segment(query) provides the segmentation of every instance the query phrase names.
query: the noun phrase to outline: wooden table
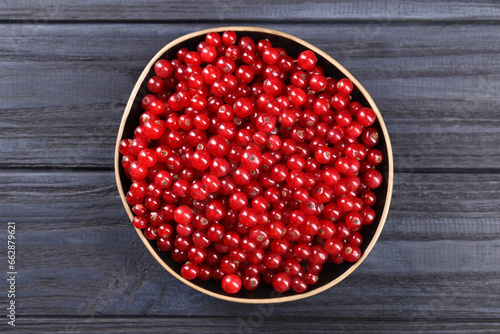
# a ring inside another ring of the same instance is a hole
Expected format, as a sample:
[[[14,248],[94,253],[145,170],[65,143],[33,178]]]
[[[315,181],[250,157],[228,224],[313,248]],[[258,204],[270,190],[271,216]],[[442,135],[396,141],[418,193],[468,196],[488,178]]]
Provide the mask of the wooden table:
[[[231,332],[306,333],[319,332],[394,333],[417,332],[448,333],[499,333],[500,321],[500,5],[486,1],[357,1],[259,1],[140,1],[83,0],[66,4],[48,0],[24,1],[5,0],[0,5],[0,205],[2,252],[2,319],[0,332],[8,332],[8,307],[7,222],[16,223],[15,331],[25,333],[208,333]],[[133,230],[120,201],[114,180],[113,161],[115,138],[124,107],[135,81],[151,57],[164,45],[183,34],[206,28],[231,25],[246,25],[267,27],[297,35],[326,51],[351,71],[371,93],[384,117],[392,140],[396,171],[392,207],[382,235],[369,257],[350,277],[328,291],[304,300],[274,305],[240,305],[214,299],[189,288],[170,276],[148,253]]]

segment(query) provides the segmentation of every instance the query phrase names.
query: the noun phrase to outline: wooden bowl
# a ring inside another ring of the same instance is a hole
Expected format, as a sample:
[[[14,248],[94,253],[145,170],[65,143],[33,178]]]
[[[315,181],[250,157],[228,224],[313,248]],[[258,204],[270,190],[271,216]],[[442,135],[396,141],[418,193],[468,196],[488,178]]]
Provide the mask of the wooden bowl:
[[[125,177],[120,163],[119,144],[123,138],[132,138],[134,129],[139,123],[139,116],[142,112],[141,105],[141,99],[147,93],[146,84],[149,76],[154,75],[153,68],[156,61],[161,58],[174,59],[179,48],[184,47],[194,51],[198,43],[203,40],[207,33],[213,31],[221,33],[227,30],[234,30],[239,37],[246,35],[251,37],[256,41],[262,39],[269,39],[275,47],[280,47],[286,50],[290,56],[297,57],[300,52],[308,49],[314,51],[317,56],[317,62],[325,71],[325,75],[337,78],[348,77],[355,86],[352,95],[353,101],[359,101],[363,106],[372,108],[378,117],[374,126],[381,136],[377,147],[383,152],[385,157],[384,162],[376,168],[383,173],[384,179],[382,186],[375,190],[378,200],[374,208],[377,214],[377,219],[373,224],[363,227],[362,233],[364,240],[361,249],[363,253],[360,259],[354,263],[345,262],[339,266],[329,263],[324,264],[318,283],[301,294],[290,291],[283,294],[278,294],[269,286],[263,284],[255,291],[250,292],[243,289],[235,295],[229,295],[222,290],[221,285],[213,280],[203,281],[198,279],[191,281],[184,279],[180,273],[181,265],[173,261],[169,254],[159,251],[155,243],[145,238],[141,230],[135,229],[139,236],[148,250],[159,263],[172,275],[187,285],[205,294],[228,301],[243,303],[274,303],[297,300],[315,295],[332,287],[343,280],[359,267],[369,254],[381,233],[388,214],[392,194],[393,180],[393,159],[391,145],[386,127],[380,112],[369,94],[356,78],[334,59],[318,48],[294,36],[274,30],[254,27],[241,27],[237,26],[208,29],[188,34],[169,43],[156,54],[147,65],[140,76],[131,94],[125,109],[118,133],[115,152],[115,175],[119,193],[128,216],[132,220],[134,216],[126,200],[125,195],[132,182]]]

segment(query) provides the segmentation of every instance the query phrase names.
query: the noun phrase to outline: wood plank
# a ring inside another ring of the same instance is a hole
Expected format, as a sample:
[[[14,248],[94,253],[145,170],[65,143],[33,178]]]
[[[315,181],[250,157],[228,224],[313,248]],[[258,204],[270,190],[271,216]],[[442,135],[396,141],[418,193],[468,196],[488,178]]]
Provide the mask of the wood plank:
[[[168,274],[144,248],[127,218],[118,197],[111,172],[35,172],[29,171],[0,172],[0,214],[5,220],[16,222],[17,230],[19,299],[19,316],[76,316],[84,317],[149,314],[175,316],[221,316],[244,317],[259,307],[223,302],[204,295],[184,285]],[[397,173],[392,208],[381,238],[366,261],[348,278],[330,290],[304,300],[282,304],[273,308],[272,317],[332,317],[351,317],[353,313],[360,314],[360,318],[415,319],[498,319],[500,278],[498,272],[500,257],[498,190],[500,183],[500,174],[425,174]]]
[[[444,239],[458,241],[496,240],[500,232],[499,218],[500,208],[497,204],[500,199],[499,185],[500,181],[500,174],[429,174],[395,173],[393,197],[389,214],[381,239],[387,241],[439,241]],[[53,230],[55,225],[60,230],[70,229],[81,226],[73,224],[73,220],[77,220],[87,228],[130,228],[122,224],[129,221],[119,199],[113,172],[100,172],[65,169],[50,169],[44,172],[36,172],[28,169],[17,171],[0,171],[0,215],[4,218],[28,223],[32,232],[41,234]],[[24,205],[29,202],[29,206]]]
[[[384,228],[382,239],[391,240],[433,241],[452,240],[458,242],[476,240],[497,239],[500,234],[500,210],[495,203],[499,203],[500,197],[498,190],[499,174],[427,174],[395,173],[394,192],[388,220]]]
[[[145,1],[140,4],[131,0],[121,0],[118,6],[116,1],[107,0],[103,1],[89,0],[63,4],[52,0],[43,0],[31,1],[29,7],[18,1],[11,0],[2,2],[0,9],[0,19],[4,21],[20,21],[28,23],[38,24],[61,20],[80,21],[96,20],[117,21],[160,21],[164,22],[223,20],[249,20],[257,22],[280,21],[291,21],[295,22],[308,21],[338,22],[338,20],[357,21],[378,20],[383,21],[394,20],[442,21],[498,21],[500,8],[497,3],[477,0],[473,1],[456,0],[427,2],[419,0],[406,1],[394,0],[385,0],[375,3],[366,0],[358,1],[345,0],[332,2],[325,0],[316,0],[308,2],[294,1],[279,2],[259,1],[246,2],[241,0],[232,1],[226,0],[219,0],[206,3],[194,0],[165,2],[154,0]]]
[[[137,326],[140,321],[141,333],[201,333],[206,334],[227,332],[242,333],[323,333],[327,332],[344,333],[353,332],[362,334],[367,333],[383,334],[394,333],[419,333],[430,332],[438,334],[464,334],[475,333],[479,334],[496,333],[500,322],[496,321],[474,321],[459,319],[444,322],[439,319],[409,319],[405,320],[383,319],[372,319],[360,321],[359,317],[347,318],[339,318],[334,315],[326,318],[311,317],[287,318],[271,318],[257,310],[240,317],[207,317],[192,316],[188,318],[180,317],[148,317],[146,321],[142,318],[134,317],[111,317],[69,318],[53,317],[44,319],[32,317],[21,318],[16,332],[23,333],[67,332],[78,331],[91,332],[96,334],[113,332],[126,333],[137,333]]]
[[[496,115],[500,97],[496,93],[500,88],[500,63],[498,57],[500,30],[490,25],[446,27],[431,25],[384,25],[363,37],[359,37],[366,25],[322,25],[322,34],[317,34],[317,25],[274,25],[270,27],[289,32],[310,41],[338,59],[365,85],[382,111],[393,142],[396,168],[402,170],[465,168],[496,169],[499,149],[495,143],[500,140],[500,120]],[[0,39],[1,69],[0,88],[5,94],[0,98],[2,118],[0,122],[0,167],[14,166],[51,167],[57,166],[111,168],[115,138],[124,105],[141,69],[158,49],[172,39],[203,26],[183,25],[108,25],[92,24],[83,26],[63,25],[48,25],[33,27],[22,25],[2,25],[4,34]],[[348,50],[342,45],[347,40],[355,40]]]
[[[494,25],[463,25],[459,26],[384,24],[373,27],[361,24],[293,25],[275,24],[268,27],[289,32],[311,42],[339,60],[364,84],[382,111],[392,139],[396,168],[400,170],[444,169],[497,169],[500,137],[500,120],[497,116],[497,108],[500,98],[496,92],[500,90],[500,46],[496,42],[500,37],[500,30]],[[137,77],[149,59],[167,42],[188,32],[204,28],[211,25],[110,25],[94,24],[74,26],[65,24],[33,26],[29,25],[5,24],[0,26],[3,33],[0,39],[1,68],[0,89],[4,94],[0,98],[0,141],[1,167],[72,167],[111,168],[116,134],[124,106]]]

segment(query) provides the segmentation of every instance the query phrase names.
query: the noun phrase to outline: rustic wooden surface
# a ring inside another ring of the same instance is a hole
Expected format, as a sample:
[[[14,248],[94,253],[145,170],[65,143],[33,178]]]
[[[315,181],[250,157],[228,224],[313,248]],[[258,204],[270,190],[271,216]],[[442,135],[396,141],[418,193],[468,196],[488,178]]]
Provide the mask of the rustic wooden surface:
[[[487,1],[337,1],[228,1],[106,1],[84,0],[65,5],[53,0],[19,1],[10,0],[0,3],[0,193],[1,241],[6,244],[7,221],[17,222],[17,254],[16,333],[258,333],[353,332],[360,333],[497,333],[500,326],[500,94],[500,4]],[[140,242],[123,209],[114,181],[113,158],[115,138],[125,103],[143,67],[158,50],[174,38],[196,30],[225,25],[255,25],[288,32],[306,40],[329,53],[352,72],[369,91],[382,112],[392,139],[396,171],[393,201],[383,234],[367,260],[347,279],[324,293],[304,300],[276,305],[239,305],[210,298],[178,282],[157,264]],[[0,333],[10,330],[5,315],[7,283],[0,284],[1,309]],[[6,276],[6,249],[2,255],[2,277]]]

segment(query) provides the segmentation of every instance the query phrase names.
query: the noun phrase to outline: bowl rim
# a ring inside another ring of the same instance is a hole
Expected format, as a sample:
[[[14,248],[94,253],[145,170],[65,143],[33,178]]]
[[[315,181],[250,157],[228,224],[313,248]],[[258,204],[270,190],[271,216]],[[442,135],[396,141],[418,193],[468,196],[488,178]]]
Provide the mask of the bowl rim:
[[[346,271],[338,277],[325,285],[307,292],[282,297],[278,296],[260,299],[236,297],[217,293],[206,289],[195,284],[183,277],[165,263],[153,248],[140,229],[134,228],[148,250],[162,267],[180,281],[198,291],[213,297],[227,301],[248,304],[262,304],[288,302],[313,296],[327,290],[342,281],[361,265],[375,245],[383,229],[387,218],[392,197],[394,172],[392,147],[386,125],[378,108],[370,95],[357,79],[344,67],[332,57],[317,47],[295,36],[273,29],[249,26],[226,26],[201,30],[186,34],[172,41],[159,50],[143,70],[134,87],[127,102],[120,124],[115,147],[114,170],[118,191],[123,204],[131,222],[134,216],[126,199],[120,176],[120,159],[119,146],[123,136],[125,125],[136,97],[144,80],[157,60],[168,50],[189,39],[212,32],[220,33],[229,30],[237,32],[258,32],[273,35],[291,40],[320,55],[327,61],[333,65],[348,78],[350,79],[366,100],[375,113],[385,140],[387,153],[386,157],[388,166],[387,193],[379,224],[372,239],[360,258]]]

